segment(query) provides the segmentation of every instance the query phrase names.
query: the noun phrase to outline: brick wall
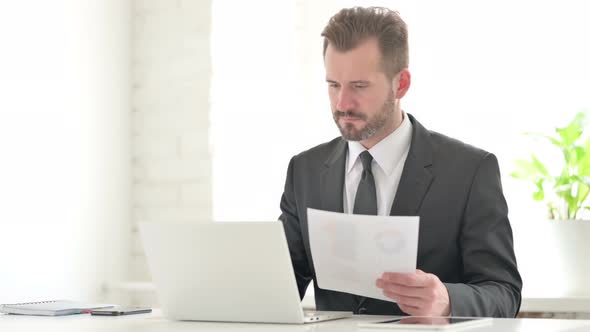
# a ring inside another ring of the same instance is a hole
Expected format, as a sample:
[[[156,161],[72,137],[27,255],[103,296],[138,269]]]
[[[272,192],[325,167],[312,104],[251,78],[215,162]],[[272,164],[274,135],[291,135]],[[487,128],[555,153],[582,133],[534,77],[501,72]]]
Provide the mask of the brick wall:
[[[138,237],[137,222],[145,221],[178,222],[201,222],[211,218],[211,160],[209,148],[209,94],[211,67],[209,37],[210,39],[211,1],[134,0],[133,4],[132,55],[131,65],[132,87],[132,187],[133,221],[132,232],[133,240],[130,277],[131,281],[149,281],[149,276],[143,250]]]

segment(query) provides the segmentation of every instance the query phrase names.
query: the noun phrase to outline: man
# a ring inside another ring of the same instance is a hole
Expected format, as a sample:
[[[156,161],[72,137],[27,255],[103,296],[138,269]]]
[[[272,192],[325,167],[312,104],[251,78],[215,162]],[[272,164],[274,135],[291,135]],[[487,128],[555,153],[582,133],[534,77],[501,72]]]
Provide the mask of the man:
[[[281,207],[280,219],[284,225],[300,295],[304,296],[308,283],[316,278],[310,249],[306,209],[311,208],[348,213],[410,216],[418,215],[420,219],[417,270],[412,274],[386,273],[377,277],[376,284],[395,303],[321,289],[315,286],[315,301],[318,310],[341,310],[364,314],[402,315],[515,317],[520,306],[522,282],[517,269],[506,203],[502,192],[498,163],[493,154],[424,128],[413,116],[402,111],[399,103],[410,87],[411,77],[408,67],[407,28],[399,14],[384,8],[357,8],[342,10],[331,18],[323,33],[326,77],[333,116],[342,136],[297,155],[290,161]]]

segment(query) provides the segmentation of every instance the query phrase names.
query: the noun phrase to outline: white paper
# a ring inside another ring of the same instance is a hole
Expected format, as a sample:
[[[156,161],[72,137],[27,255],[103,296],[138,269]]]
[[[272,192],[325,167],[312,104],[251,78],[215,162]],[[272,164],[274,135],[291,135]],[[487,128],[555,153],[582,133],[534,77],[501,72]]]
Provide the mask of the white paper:
[[[393,300],[384,296],[381,289],[376,286],[376,280],[385,272],[414,273],[416,268],[419,220],[419,216],[375,216],[346,214],[319,210],[308,208],[307,213],[311,250],[317,282],[319,288],[343,292],[394,302]]]

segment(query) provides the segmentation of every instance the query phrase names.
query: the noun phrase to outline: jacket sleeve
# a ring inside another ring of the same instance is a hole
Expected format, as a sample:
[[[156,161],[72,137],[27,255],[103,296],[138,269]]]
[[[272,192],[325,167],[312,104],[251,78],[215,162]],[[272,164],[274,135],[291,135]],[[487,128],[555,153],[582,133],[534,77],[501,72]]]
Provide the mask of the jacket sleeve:
[[[284,191],[280,202],[281,214],[279,219],[283,224],[295,275],[300,297],[302,299],[311,280],[312,276],[305,249],[300,224],[300,217],[298,213],[294,182],[294,172],[295,156],[290,161],[288,168]]]
[[[463,283],[445,283],[450,299],[452,316],[478,316],[501,317],[515,317],[520,307],[521,299],[522,280],[518,271],[513,246],[512,232],[508,218],[508,209],[502,191],[499,168],[496,157],[492,154],[486,154],[482,159],[473,179],[462,221],[462,231],[459,241],[462,249],[463,269]]]

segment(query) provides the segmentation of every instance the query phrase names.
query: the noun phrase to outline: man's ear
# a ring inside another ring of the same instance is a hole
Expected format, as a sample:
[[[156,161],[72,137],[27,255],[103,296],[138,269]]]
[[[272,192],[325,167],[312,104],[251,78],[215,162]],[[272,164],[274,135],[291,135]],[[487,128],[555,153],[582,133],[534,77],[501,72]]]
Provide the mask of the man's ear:
[[[408,69],[402,69],[394,78],[392,84],[393,89],[395,89],[395,95],[398,100],[405,96],[410,87],[411,83],[411,75]]]

